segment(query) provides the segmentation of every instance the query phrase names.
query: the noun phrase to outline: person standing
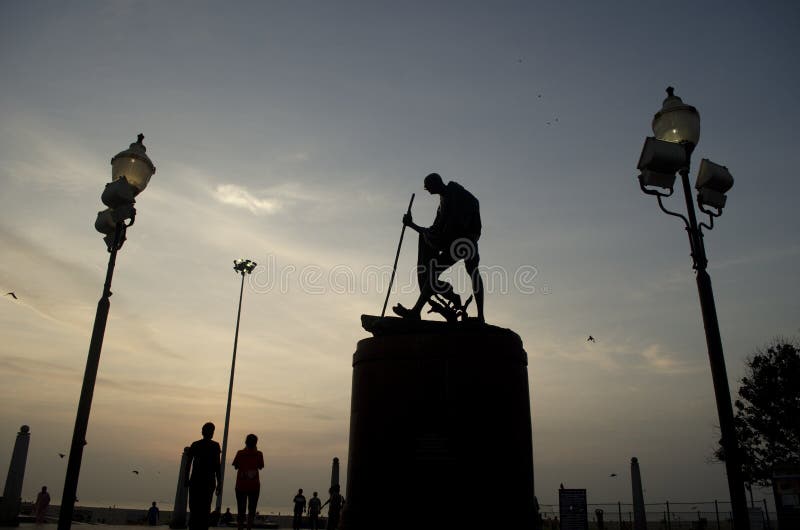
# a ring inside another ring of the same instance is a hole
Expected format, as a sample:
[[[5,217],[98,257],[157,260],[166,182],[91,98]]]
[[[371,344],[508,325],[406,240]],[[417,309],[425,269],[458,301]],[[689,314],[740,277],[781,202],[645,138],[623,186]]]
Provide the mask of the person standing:
[[[310,528],[313,530],[318,530],[319,520],[319,515],[321,511],[321,501],[318,496],[318,492],[314,491],[312,498],[308,500],[308,507],[307,512],[309,515]]]
[[[185,484],[189,489],[190,530],[207,530],[209,526],[209,519],[212,497],[215,491],[219,495],[222,481],[220,463],[221,448],[219,444],[212,439],[215,429],[215,424],[208,422],[202,426],[202,434],[203,438],[192,443],[189,450],[184,473]]]
[[[151,506],[148,511],[147,516],[147,521],[150,526],[156,526],[159,524],[160,514],[159,510],[156,504],[156,501],[153,501]]]
[[[43,486],[41,490],[38,494],[35,503],[35,518],[36,524],[43,524],[45,521],[46,512],[49,505],[51,499],[46,486]]]
[[[293,529],[296,530],[300,530],[302,522],[302,516],[306,508],[306,499],[303,494],[303,490],[301,487],[296,495],[293,500],[294,506]]]
[[[232,464],[237,471],[235,490],[237,505],[237,521],[239,530],[243,529],[245,517],[247,513],[247,530],[252,530],[260,489],[259,470],[264,468],[263,453],[257,449],[257,436],[253,434],[247,434],[245,441],[245,448],[238,451]]]

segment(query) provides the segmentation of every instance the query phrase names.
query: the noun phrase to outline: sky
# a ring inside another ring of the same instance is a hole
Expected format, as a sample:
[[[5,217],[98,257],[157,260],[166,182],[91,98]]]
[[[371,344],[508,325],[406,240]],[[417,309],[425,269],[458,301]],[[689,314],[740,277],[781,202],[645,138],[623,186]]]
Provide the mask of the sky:
[[[775,337],[800,333],[798,288],[800,254],[796,133],[800,7],[794,2],[503,1],[499,2],[277,1],[255,2],[30,2],[3,0],[0,4],[0,289],[17,293],[0,301],[0,470],[5,473],[18,427],[30,424],[31,438],[23,495],[28,500],[45,484],[60,503],[68,452],[97,299],[101,293],[108,255],[93,224],[112,158],[141,134],[158,172],[137,200],[138,216],[118,257],[108,320],[78,489],[81,504],[139,506],[172,504],[182,448],[199,437],[202,423],[213,420],[221,440],[240,281],[231,260],[248,257],[260,265],[245,284],[230,428],[229,461],[251,431],[265,456],[260,507],[287,510],[296,489],[326,491],[332,457],[339,457],[346,477],[352,359],[357,340],[370,336],[360,327],[360,315],[380,313],[405,208],[413,192],[415,222],[430,224],[438,202],[421,188],[424,175],[435,170],[479,197],[484,228],[480,244],[487,282],[486,320],[519,333],[529,358],[536,491],[541,503],[554,503],[559,484],[588,489],[589,502],[631,502],[629,459],[639,457],[646,502],[728,499],[723,465],[709,462],[719,431],[701,316],[685,229],[638,189],[636,163],[667,85],[701,113],[702,133],[692,161],[708,158],[728,167],[736,180],[723,215],[705,238],[731,387],[736,392],[746,357]],[[414,303],[415,241],[406,237],[391,303]],[[461,264],[451,274],[461,293],[470,290]],[[230,470],[223,505],[235,505]],[[477,455],[478,465],[491,465],[491,455]],[[685,207],[677,195],[669,207]]]

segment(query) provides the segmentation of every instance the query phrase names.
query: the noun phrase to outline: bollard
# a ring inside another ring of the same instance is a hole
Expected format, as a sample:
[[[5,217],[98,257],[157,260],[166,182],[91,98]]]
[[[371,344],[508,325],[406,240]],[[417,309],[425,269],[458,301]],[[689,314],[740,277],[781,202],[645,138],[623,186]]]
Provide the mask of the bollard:
[[[180,466],[174,505],[171,519],[169,525],[170,529],[182,529],[187,527],[187,503],[188,489],[184,483],[185,471],[188,455],[190,448],[185,446],[182,454]]]
[[[30,437],[30,427],[24,424],[17,435],[13,451],[5,484],[2,503],[0,503],[0,526],[19,526],[19,514],[23,481],[24,477]]]

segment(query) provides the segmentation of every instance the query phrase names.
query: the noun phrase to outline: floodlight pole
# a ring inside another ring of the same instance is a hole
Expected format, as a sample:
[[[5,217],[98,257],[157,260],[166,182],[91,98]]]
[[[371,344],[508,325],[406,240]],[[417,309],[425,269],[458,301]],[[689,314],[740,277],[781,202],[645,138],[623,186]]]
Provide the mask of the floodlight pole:
[[[223,435],[223,441],[222,445],[220,483],[218,489],[219,493],[216,500],[216,510],[218,514],[221,514],[226,457],[230,415],[232,398],[232,392],[234,380],[235,368],[238,340],[239,328],[243,294],[244,280],[247,269],[245,266],[240,269],[236,268],[237,272],[241,272],[241,283],[234,342],[229,385],[226,412]]]
[[[740,452],[737,440],[731,397],[711,281],[707,268],[708,262],[704,246],[702,229],[698,224],[690,189],[688,162],[694,147],[686,143],[687,155],[687,167],[680,169],[680,174],[688,216],[688,225],[686,229],[689,236],[693,267],[696,271],[696,280],[704,325],[709,359],[721,432],[721,444],[724,449],[726,472],[732,508],[735,530],[749,530],[749,513],[747,507]]]

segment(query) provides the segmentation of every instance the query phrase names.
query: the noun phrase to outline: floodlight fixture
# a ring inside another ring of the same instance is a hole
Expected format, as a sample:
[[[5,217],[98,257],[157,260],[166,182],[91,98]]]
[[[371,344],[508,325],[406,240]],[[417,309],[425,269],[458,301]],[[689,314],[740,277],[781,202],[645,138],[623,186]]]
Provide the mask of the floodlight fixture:
[[[676,177],[677,172],[688,165],[687,152],[683,145],[661,140],[649,136],[645,141],[637,168],[641,171],[639,178],[643,186],[650,186],[672,190]]]
[[[118,208],[124,205],[129,205],[135,203],[135,196],[141,191],[137,188],[129,183],[126,176],[121,177],[107,184],[101,196],[102,203],[111,208]]]
[[[719,216],[726,203],[726,192],[732,188],[734,180],[727,167],[715,163],[707,159],[702,159],[695,187],[698,191],[697,200],[700,210],[712,216]],[[709,210],[708,207],[714,208],[716,211]]]
[[[246,273],[250,275],[257,265],[257,263],[248,259],[238,259],[234,261],[234,269],[235,271],[244,275]]]
[[[680,144],[687,144],[693,148],[699,142],[700,132],[700,115],[696,108],[683,102],[680,97],[674,95],[674,87],[667,87],[668,97],[663,101],[662,109],[655,114],[652,123],[652,130],[657,139]]]

